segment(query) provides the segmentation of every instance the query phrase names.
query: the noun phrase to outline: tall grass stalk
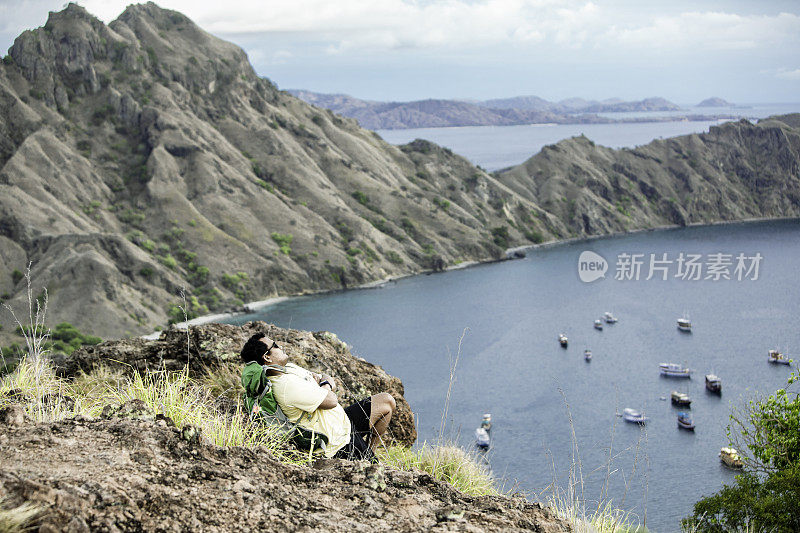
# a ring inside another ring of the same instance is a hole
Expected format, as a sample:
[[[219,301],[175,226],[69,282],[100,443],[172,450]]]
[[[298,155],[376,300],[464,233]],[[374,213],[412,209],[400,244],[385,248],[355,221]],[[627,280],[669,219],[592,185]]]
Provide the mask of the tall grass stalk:
[[[646,531],[646,526],[640,526],[638,517],[631,512],[618,509],[607,496],[611,474],[617,471],[611,469],[612,462],[622,453],[630,448],[621,451],[615,455],[613,451],[613,437],[616,426],[616,416],[613,425],[607,463],[593,472],[604,469],[606,476],[600,492],[600,498],[592,508],[588,508],[584,492],[583,464],[580,457],[579,448],[570,407],[563,390],[559,387],[566,410],[571,433],[571,461],[566,489],[561,488],[556,480],[554,459],[550,455],[553,466],[553,482],[542,493],[546,494],[545,502],[560,516],[569,521],[577,532],[615,533],[637,531]],[[636,444],[632,474],[636,473],[643,430]],[[623,504],[630,485],[624,478],[625,490],[622,500]]]

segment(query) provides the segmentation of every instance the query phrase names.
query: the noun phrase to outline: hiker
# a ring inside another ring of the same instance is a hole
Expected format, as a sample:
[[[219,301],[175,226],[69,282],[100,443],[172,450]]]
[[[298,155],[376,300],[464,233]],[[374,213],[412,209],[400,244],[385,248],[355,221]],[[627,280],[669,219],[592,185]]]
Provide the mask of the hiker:
[[[373,459],[376,446],[382,442],[396,405],[394,398],[386,392],[380,393],[344,408],[340,405],[336,394],[337,386],[335,379],[329,375],[313,373],[288,361],[288,356],[274,340],[260,332],[250,337],[242,349],[241,357],[246,366],[243,372],[243,383],[248,372],[252,375],[257,370],[252,367],[252,362],[263,366],[263,371],[272,386],[271,391],[280,409],[290,422],[297,424],[301,427],[326,436],[325,456],[352,459]]]

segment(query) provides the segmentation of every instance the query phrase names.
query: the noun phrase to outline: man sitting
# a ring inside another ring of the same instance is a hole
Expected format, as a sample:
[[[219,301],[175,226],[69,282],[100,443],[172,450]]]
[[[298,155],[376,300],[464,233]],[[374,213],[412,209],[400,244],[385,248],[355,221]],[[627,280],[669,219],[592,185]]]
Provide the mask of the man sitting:
[[[333,377],[323,374],[316,374],[288,361],[289,357],[274,341],[261,332],[250,337],[242,349],[241,358],[245,363],[256,362],[261,365],[269,365],[265,372],[273,387],[273,394],[282,411],[290,421],[310,430],[327,435],[328,441],[325,451],[325,456],[351,459],[371,459],[378,444],[382,442],[396,405],[394,398],[385,391],[355,403],[345,409],[339,403],[336,393],[337,385]]]

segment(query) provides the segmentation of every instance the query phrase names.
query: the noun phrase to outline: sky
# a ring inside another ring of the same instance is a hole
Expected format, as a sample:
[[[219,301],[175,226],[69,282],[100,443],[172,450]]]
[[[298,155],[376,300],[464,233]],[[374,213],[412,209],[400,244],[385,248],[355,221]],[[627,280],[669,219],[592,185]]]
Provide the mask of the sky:
[[[342,93],[365,99],[384,101],[406,101],[433,98],[480,100],[532,94],[553,101],[574,97],[600,100],[616,97],[631,101],[658,95],[680,104],[694,104],[713,95],[737,103],[800,102],[800,1],[680,0],[254,0],[227,2],[200,0],[160,0],[159,6],[182,12],[208,32],[242,46],[257,72],[284,89],[304,89],[325,93]],[[5,53],[20,32],[43,25],[49,11],[62,10],[64,1],[38,0],[0,0],[0,49]],[[84,0],[77,3],[108,24],[123,11],[129,0]]]

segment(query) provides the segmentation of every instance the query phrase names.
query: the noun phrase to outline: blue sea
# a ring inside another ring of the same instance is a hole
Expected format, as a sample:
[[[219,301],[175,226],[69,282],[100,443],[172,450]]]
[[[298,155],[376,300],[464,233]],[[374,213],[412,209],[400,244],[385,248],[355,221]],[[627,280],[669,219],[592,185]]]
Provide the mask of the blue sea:
[[[563,491],[570,485],[591,511],[598,501],[610,501],[658,533],[679,531],[679,520],[691,513],[694,501],[734,481],[735,472],[720,464],[719,449],[728,444],[725,430],[731,411],[758,395],[769,394],[786,384],[789,368],[767,363],[767,350],[778,349],[800,360],[800,281],[800,220],[683,228],[571,243],[533,250],[523,259],[398,280],[376,288],[289,299],[253,315],[231,319],[232,324],[257,319],[296,329],[333,331],[357,354],[403,380],[407,399],[415,413],[420,443],[449,440],[473,450],[474,432],[484,412],[493,414],[492,446],[485,458],[506,489],[521,489],[533,499],[544,498],[556,487]],[[587,283],[578,276],[578,259],[585,250],[596,253],[607,262],[605,276]],[[672,390],[689,394],[696,432],[677,429],[677,411],[668,400]],[[689,381],[659,376],[661,362],[681,363],[694,371]],[[644,427],[625,423],[617,414],[627,407],[642,410],[650,420]],[[716,373],[724,383],[721,397],[704,391],[704,374]],[[607,310],[620,320],[598,332],[592,325]],[[693,333],[681,333],[675,319],[686,315],[693,321]],[[701,270],[687,274],[686,261],[692,254]],[[561,349],[556,338],[561,331],[569,336],[569,347]],[[592,362],[584,361],[583,349],[593,350]]]

